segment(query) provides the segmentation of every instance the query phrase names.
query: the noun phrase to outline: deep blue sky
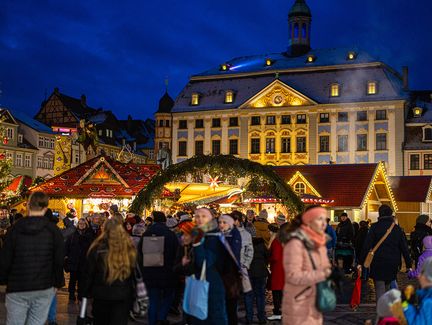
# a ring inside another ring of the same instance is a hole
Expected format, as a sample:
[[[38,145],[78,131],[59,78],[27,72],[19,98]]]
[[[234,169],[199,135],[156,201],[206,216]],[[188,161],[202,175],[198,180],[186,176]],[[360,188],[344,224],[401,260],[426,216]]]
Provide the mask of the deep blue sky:
[[[169,91],[172,97],[176,97],[190,76],[238,56],[284,51],[287,46],[287,12],[295,0],[165,0],[154,1],[146,0],[89,0],[85,1],[41,0],[2,0],[0,10],[0,105],[35,114],[47,90],[48,96],[54,87],[59,87],[61,92],[76,97],[86,93],[89,106],[110,109],[123,119],[128,113],[137,118],[151,117],[164,90],[164,78],[169,77]],[[400,71],[403,64],[410,67],[410,87],[417,89],[432,89],[432,39],[430,20],[432,12],[432,0],[378,0],[347,1],[343,0],[307,0],[313,15],[312,48],[359,46]]]

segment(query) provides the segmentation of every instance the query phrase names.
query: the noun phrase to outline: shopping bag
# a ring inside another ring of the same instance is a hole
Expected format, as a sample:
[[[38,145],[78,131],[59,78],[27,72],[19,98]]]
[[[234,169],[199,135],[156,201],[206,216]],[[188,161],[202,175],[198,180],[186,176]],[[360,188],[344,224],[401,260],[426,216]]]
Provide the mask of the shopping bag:
[[[183,305],[183,309],[186,314],[196,317],[198,319],[203,320],[207,319],[208,315],[208,304],[209,284],[206,280],[206,261],[204,260],[201,273],[200,279],[196,279],[194,275],[186,277],[185,289],[184,294]]]
[[[350,305],[353,310],[357,310],[360,304],[361,299],[361,295],[362,279],[361,272],[358,272],[358,275],[356,279],[353,291],[350,302]]]

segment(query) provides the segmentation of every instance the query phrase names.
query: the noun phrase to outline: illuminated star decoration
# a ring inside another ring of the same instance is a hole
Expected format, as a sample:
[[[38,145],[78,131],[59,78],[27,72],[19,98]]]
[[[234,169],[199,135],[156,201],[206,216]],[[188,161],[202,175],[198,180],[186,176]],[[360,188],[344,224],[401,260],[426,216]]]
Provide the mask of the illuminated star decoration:
[[[222,183],[222,181],[218,180],[219,178],[219,176],[218,176],[214,178],[210,176],[209,179],[209,187],[214,190],[218,187],[219,187],[218,183]]]

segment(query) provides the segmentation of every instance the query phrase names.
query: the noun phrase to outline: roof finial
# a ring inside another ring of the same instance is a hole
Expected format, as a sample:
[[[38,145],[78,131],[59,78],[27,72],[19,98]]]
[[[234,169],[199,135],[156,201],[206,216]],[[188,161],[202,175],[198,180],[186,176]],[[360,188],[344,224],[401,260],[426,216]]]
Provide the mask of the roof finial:
[[[165,81],[166,92],[168,92],[168,88],[169,82],[168,76],[167,75],[165,79],[164,83]]]
[[[276,72],[275,75],[275,79],[279,79],[279,72]]]

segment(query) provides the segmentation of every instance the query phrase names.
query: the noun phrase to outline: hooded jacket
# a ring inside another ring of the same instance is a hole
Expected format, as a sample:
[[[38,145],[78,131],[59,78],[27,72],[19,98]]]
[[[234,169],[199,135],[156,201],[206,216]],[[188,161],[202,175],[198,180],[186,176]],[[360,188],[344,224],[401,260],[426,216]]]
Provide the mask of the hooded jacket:
[[[7,284],[7,292],[15,292],[44,290],[52,287],[61,288],[64,284],[63,268],[64,250],[63,238],[58,228],[46,218],[42,217],[33,217],[29,216],[18,220],[10,229],[6,237],[4,248],[0,252],[0,279]]]

